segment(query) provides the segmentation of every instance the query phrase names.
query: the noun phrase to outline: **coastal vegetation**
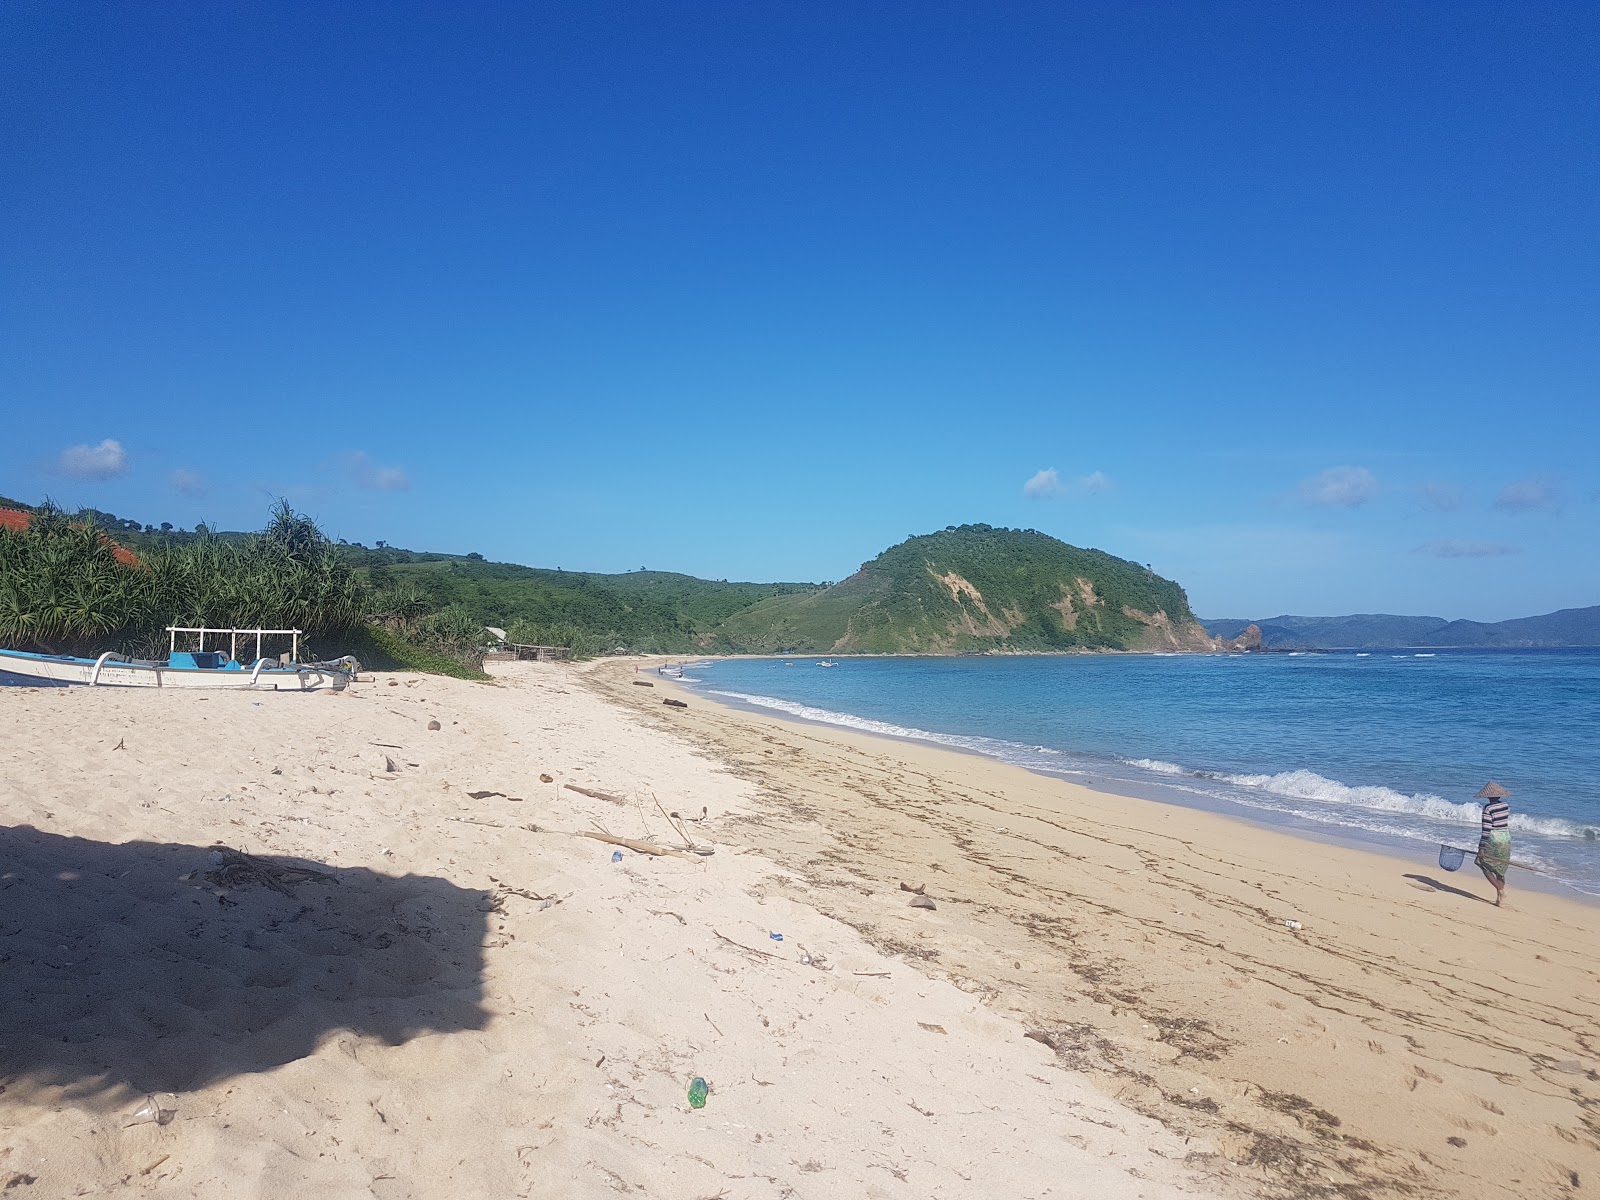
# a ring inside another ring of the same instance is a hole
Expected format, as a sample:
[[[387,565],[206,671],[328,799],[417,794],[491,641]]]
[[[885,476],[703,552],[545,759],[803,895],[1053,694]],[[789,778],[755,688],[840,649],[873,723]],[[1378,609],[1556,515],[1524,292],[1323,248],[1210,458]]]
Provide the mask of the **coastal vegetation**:
[[[146,544],[136,555],[120,544],[90,515],[69,515],[49,505],[29,511],[26,522],[0,524],[0,646],[58,652],[119,650],[146,657],[166,653],[168,625],[227,627],[284,627],[304,630],[309,645],[324,647],[364,622],[366,587],[311,520],[280,503],[260,534],[226,539],[204,536],[182,542]]]
[[[451,555],[329,541],[310,519],[279,503],[264,530],[252,534],[146,525],[89,509],[70,515],[49,506],[23,510],[24,520],[0,526],[0,645],[56,651],[117,649],[148,656],[163,650],[167,624],[303,628],[321,653],[353,652],[366,663],[480,677],[489,626],[505,630],[513,643],[567,646],[579,658],[610,653],[802,652],[939,653],[1211,647],[1177,584],[1136,563],[1030,531],[970,524],[912,538],[886,550],[840,584],[727,582],[654,570],[601,575],[486,561],[479,554]]]

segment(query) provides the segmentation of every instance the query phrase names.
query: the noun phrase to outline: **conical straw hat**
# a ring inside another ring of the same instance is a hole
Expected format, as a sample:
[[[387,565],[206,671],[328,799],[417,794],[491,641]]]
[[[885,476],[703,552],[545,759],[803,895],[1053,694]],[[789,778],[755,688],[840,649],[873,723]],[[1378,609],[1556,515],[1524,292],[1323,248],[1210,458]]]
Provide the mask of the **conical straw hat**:
[[[1508,797],[1513,794],[1496,782],[1491,780],[1476,794],[1476,798],[1496,799]]]

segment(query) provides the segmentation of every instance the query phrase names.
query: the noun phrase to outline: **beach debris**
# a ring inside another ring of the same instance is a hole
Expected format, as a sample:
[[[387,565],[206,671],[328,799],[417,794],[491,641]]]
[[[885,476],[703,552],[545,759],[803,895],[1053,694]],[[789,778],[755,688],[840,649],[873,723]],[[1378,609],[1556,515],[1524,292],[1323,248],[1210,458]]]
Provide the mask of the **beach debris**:
[[[582,795],[620,805],[627,806],[630,802],[619,796],[569,783],[562,785],[566,790],[570,790]]]
[[[125,738],[119,738],[119,742],[111,749],[114,751],[125,750]]]
[[[141,1124],[151,1123],[164,1126],[170,1123],[176,1115],[176,1109],[162,1107],[154,1094],[147,1094],[143,1103],[130,1115],[130,1119],[124,1124],[125,1128]]]
[[[686,709],[688,706],[684,701],[669,698],[663,700],[663,704],[667,706]]]
[[[688,835],[676,813],[668,813],[657,797],[651,792],[652,799],[658,811],[665,816],[682,841],[683,848],[697,855],[709,856],[715,853],[714,848],[697,846]]]
[[[294,897],[291,885],[309,882],[333,882],[334,876],[311,868],[287,866],[261,860],[218,843],[210,852],[209,859],[212,869],[204,872],[201,878],[216,887],[235,890],[253,885],[262,886],[288,896]]]
[[[574,835],[589,838],[633,850],[638,853],[654,856],[670,856],[694,860],[694,856],[679,850],[636,839],[625,838],[598,831],[575,831]],[[620,859],[620,851],[614,856],[614,860]]]
[[[442,729],[441,723],[436,719],[429,721],[427,727],[428,731],[438,731]]]
[[[554,777],[547,773],[542,773],[538,776],[541,783],[554,783]]]
[[[784,940],[784,935],[779,932],[770,932],[769,935],[770,940],[776,941],[780,942]]]
[[[710,1089],[705,1078],[696,1076],[691,1083],[688,1092],[688,1101],[692,1109],[704,1109]]]
[[[798,947],[801,953],[800,962],[805,965],[824,971],[833,970],[823,955],[812,953],[802,945]]]
[[[777,961],[785,961],[778,956],[756,948],[747,946],[742,943],[728,937],[713,929],[712,934],[721,941],[748,954]]]
[[[920,1028],[926,1031],[941,1034],[947,1034],[947,1030],[942,1025],[929,1023],[918,1021],[917,1023]]]
[[[898,888],[902,891],[922,896],[925,892],[925,884],[920,883],[914,886],[901,881]]]
[[[164,1154],[139,1171],[140,1175],[149,1175],[172,1157],[170,1154]]]
[[[1466,1147],[1467,1143],[1465,1139],[1458,1136],[1452,1136],[1446,1139],[1447,1143],[1458,1148],[1462,1148]]]
[[[914,897],[909,903],[909,907],[928,910],[936,910],[936,903],[928,896],[919,894]]]
[[[633,681],[634,686],[638,686],[648,688],[652,688],[655,686],[652,682],[643,680],[635,680]]]
[[[475,800],[481,800],[493,797],[501,797],[513,802],[523,802],[523,798],[513,796],[499,791],[489,790],[481,790],[467,793],[469,797]]]
[[[619,850],[615,850],[611,856],[611,861],[614,863],[621,862],[623,858],[622,852]]]
[[[1299,931],[1303,930],[1303,924],[1296,920],[1286,919],[1281,921],[1281,924],[1292,931]]]
[[[855,971],[851,974],[861,977],[891,978],[891,973],[886,971]]]
[[[393,759],[386,755],[385,758],[385,771],[392,774],[397,772],[399,768]]]

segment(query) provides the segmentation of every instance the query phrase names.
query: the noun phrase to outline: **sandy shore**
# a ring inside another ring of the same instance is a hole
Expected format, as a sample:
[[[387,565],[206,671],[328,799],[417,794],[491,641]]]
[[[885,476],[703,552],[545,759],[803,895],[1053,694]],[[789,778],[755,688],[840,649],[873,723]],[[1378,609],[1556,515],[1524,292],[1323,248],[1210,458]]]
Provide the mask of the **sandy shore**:
[[[912,778],[879,749],[837,780],[783,740],[787,732],[658,704],[663,693],[614,674],[518,664],[494,684],[383,676],[339,696],[0,688],[0,1012],[0,1187],[23,1197],[91,1196],[662,1197],[1133,1197],[1234,1196],[1254,1185],[1221,1155],[1218,1136],[1168,1127],[1078,1070],[1060,1027],[1033,1041],[1011,1002],[956,971],[966,906],[933,870],[943,826],[931,823],[921,844],[864,843],[882,819],[848,797],[879,770]],[[682,826],[712,856],[652,857],[573,835],[586,829],[665,841],[677,837],[651,797],[692,819]],[[1061,988],[1043,925],[1039,948],[1016,956],[1030,988]],[[909,909],[897,875],[927,878],[939,908]],[[744,746],[732,770],[703,751],[718,737]],[[711,1084],[703,1111],[685,1100],[696,1074]]]
[[[588,669],[515,664],[493,685],[381,675],[341,696],[0,689],[0,897],[0,1182],[23,1196],[478,1196],[825,1197],[1580,1196],[1600,1184],[1600,910],[1521,890],[1498,912],[1474,895],[1471,878],[1294,839],[1206,814],[1102,795],[983,759],[724,710],[660,682],[643,689],[626,663]],[[587,829],[668,843],[678,838],[653,796],[711,856],[648,857],[572,834]],[[685,1101],[694,1075],[712,1085],[704,1111]],[[901,883],[924,887],[935,908],[915,908]],[[149,1094],[169,1121],[135,1120]],[[212,851],[217,842],[253,856],[244,864]]]
[[[1586,1194],[1600,1182],[1600,907],[1513,886],[1508,908],[1494,909],[1481,876],[1295,838],[1219,816],[1100,793],[975,756],[721,708],[697,693],[678,691],[691,707],[672,711],[614,667],[594,673],[596,686],[700,746],[758,788],[757,811],[735,817],[738,840],[790,872],[772,891],[849,924],[875,946],[982,999],[987,1010],[1047,1038],[1059,1061],[1174,1132],[1215,1147],[1246,1187],[1283,1196],[1543,1197]],[[906,909],[899,883],[925,884],[937,911]]]

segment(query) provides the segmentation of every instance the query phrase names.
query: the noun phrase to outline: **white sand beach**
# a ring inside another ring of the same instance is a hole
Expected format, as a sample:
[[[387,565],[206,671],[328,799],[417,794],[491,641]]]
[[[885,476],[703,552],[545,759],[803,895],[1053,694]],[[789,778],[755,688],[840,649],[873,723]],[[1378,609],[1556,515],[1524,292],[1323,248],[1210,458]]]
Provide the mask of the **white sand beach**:
[[[0,1178],[23,1196],[488,1196],[813,1197],[1540,1196],[1575,1194],[1600,1182],[1600,909],[1521,890],[1498,912],[1428,870],[1143,801],[1105,796],[982,759],[723,710],[668,686],[636,687],[631,664],[509,665],[493,684],[379,675],[339,696],[0,688],[9,736],[0,752],[0,978],[8,1029],[0,1055]],[[710,855],[653,857],[574,835],[583,829],[679,845],[677,826]],[[711,1087],[702,1111],[686,1101],[696,1075]],[[165,1122],[134,1120],[150,1095]]]

